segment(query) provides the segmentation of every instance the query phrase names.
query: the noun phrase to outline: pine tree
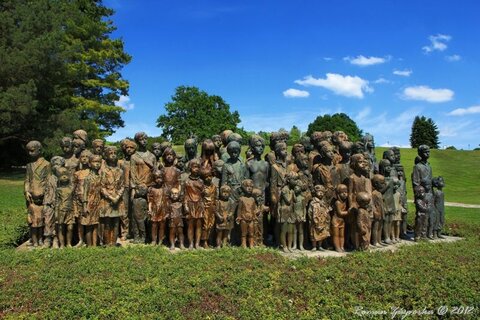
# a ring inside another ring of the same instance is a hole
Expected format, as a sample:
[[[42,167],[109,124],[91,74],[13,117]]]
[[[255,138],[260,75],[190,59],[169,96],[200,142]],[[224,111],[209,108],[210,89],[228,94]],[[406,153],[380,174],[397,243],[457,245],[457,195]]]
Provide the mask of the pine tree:
[[[437,126],[433,120],[424,116],[416,116],[414,120],[412,125],[412,129],[410,137],[410,143],[412,148],[416,148],[423,144],[428,145],[430,148],[437,149],[439,148],[439,131]]]

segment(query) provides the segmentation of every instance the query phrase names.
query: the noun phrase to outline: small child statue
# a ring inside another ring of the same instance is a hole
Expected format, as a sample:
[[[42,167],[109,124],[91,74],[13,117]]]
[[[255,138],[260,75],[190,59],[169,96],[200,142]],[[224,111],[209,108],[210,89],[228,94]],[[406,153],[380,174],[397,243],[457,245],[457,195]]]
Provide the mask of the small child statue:
[[[56,237],[56,221],[55,212],[56,192],[58,181],[57,176],[57,170],[60,168],[65,167],[65,159],[60,156],[53,156],[50,161],[52,173],[49,178],[47,185],[47,189],[44,198],[44,229],[43,234],[45,238],[44,241],[44,247],[49,248],[52,246],[52,238],[53,240],[53,246],[58,249],[58,237]],[[70,176],[69,181],[71,180],[71,172],[67,171]]]
[[[26,201],[28,214],[28,222],[30,230],[31,239],[34,247],[38,247],[43,240],[44,211],[49,209],[44,204],[44,197],[47,191],[51,173],[51,168],[50,163],[41,156],[42,150],[42,146],[40,142],[35,140],[27,143],[26,148],[32,162],[28,163],[26,169],[26,176],[24,184],[24,193]]]
[[[334,247],[337,252],[344,252],[345,228],[345,223],[344,219],[348,216],[348,187],[343,184],[339,184],[336,188],[336,199],[334,202],[332,219],[331,220],[331,226],[332,238]]]
[[[396,243],[400,242],[400,228],[402,220],[402,210],[403,208],[401,202],[400,184],[399,180],[394,180],[394,197],[393,197],[395,205],[395,211],[392,217],[392,219],[391,238],[392,242]]]
[[[200,248],[201,233],[205,210],[203,198],[205,186],[199,175],[200,171],[200,161],[197,157],[188,161],[189,169],[189,175],[184,182],[183,191],[184,189],[184,208],[186,215],[188,227],[188,232],[187,232],[189,243],[189,249],[193,249],[195,244],[196,249]]]
[[[153,172],[153,176],[154,184],[148,188],[147,198],[148,204],[148,214],[151,221],[151,230],[152,244],[157,246],[157,244],[161,245],[163,241],[165,236],[166,222],[167,218],[166,201],[163,179],[163,175],[161,171],[157,170]]]
[[[84,229],[81,223],[81,219],[83,207],[82,198],[83,200],[83,191],[84,181],[90,172],[89,164],[90,158],[92,154],[89,150],[83,150],[80,155],[79,161],[77,165],[78,170],[74,172],[73,179],[73,186],[74,190],[73,197],[73,208],[74,216],[76,220],[78,237],[79,241],[75,247],[80,247],[84,245],[85,241],[84,236]]]
[[[434,190],[434,202],[437,215],[437,223],[434,229],[434,237],[437,237],[444,240],[445,237],[441,235],[441,231],[444,225],[445,221],[445,210],[444,197],[443,188],[445,187],[445,183],[443,178],[444,177],[441,176],[434,178],[432,182],[433,186],[437,190]]]
[[[316,250],[325,251],[322,247],[322,241],[330,236],[330,214],[331,208],[325,197],[327,190],[323,185],[315,185],[313,189],[313,198],[309,205],[307,213],[308,214],[310,230],[310,236],[312,243],[312,250]]]
[[[415,228],[414,241],[418,241],[426,238],[426,234],[428,214],[431,204],[426,200],[425,196],[426,192],[424,186],[419,185],[414,188],[415,196],[416,215],[415,220]]]
[[[295,221],[294,230],[292,238],[293,244],[292,249],[304,250],[303,244],[304,242],[304,226],[306,222],[306,210],[308,201],[304,194],[304,185],[301,180],[297,180],[294,188],[293,209],[294,217]],[[298,240],[298,246],[296,245]]]
[[[373,216],[371,230],[371,244],[376,247],[381,247],[381,240],[383,224],[383,221],[385,209],[383,197],[383,193],[385,189],[385,179],[383,175],[379,174],[375,174],[372,179],[372,185],[374,190],[372,192],[372,206]]]
[[[227,245],[230,235],[230,233],[233,227],[234,215],[236,207],[234,201],[230,198],[231,188],[227,185],[225,185],[220,188],[219,198],[216,202],[216,228],[217,236],[216,243],[218,248],[222,247]]]
[[[57,235],[59,246],[60,248],[72,246],[73,230],[75,219],[73,212],[73,187],[71,183],[71,178],[69,170],[63,167],[56,169],[57,183],[55,202],[55,214],[57,230]]]
[[[80,221],[85,230],[85,239],[87,246],[97,246],[97,236],[101,205],[101,189],[102,189],[99,172],[102,164],[102,157],[99,155],[91,155],[89,162],[90,170],[88,176],[84,179],[82,200],[83,207],[82,214],[80,218]]]
[[[180,199],[180,190],[177,188],[171,188],[170,193],[168,207],[168,213],[169,225],[170,233],[169,231],[170,250],[175,250],[175,237],[177,237],[179,242],[179,249],[185,249],[184,245],[183,220],[184,216],[183,211],[183,205]]]
[[[256,218],[254,222],[255,234],[254,240],[255,246],[263,246],[263,214],[269,212],[269,207],[264,204],[265,200],[264,193],[261,189],[254,188],[252,194],[256,202],[257,207],[257,211]],[[255,185],[255,180],[254,183]]]
[[[209,248],[208,242],[210,238],[212,230],[215,224],[215,209],[217,194],[217,186],[213,182],[213,168],[207,165],[207,166],[201,168],[200,174],[203,181],[205,185],[204,194],[203,198],[205,209],[202,227],[202,233],[201,240],[203,241],[203,245],[205,249]]]
[[[385,186],[383,194],[383,197],[385,209],[383,223],[383,240],[385,244],[390,244],[395,242],[395,239],[391,239],[392,232],[393,218],[397,211],[397,204],[394,197],[395,193],[395,183],[394,179],[390,174],[392,168],[391,163],[388,159],[382,159],[379,164],[379,172],[384,176],[385,182]]]
[[[293,230],[295,226],[294,206],[294,198],[295,194],[294,189],[297,181],[298,175],[294,172],[289,172],[286,176],[286,185],[281,189],[279,209],[278,221],[277,221],[280,226],[280,245],[283,252],[292,252],[293,238]]]
[[[254,247],[254,239],[255,233],[254,226],[257,212],[257,205],[252,193],[253,193],[254,185],[252,179],[246,179],[242,181],[241,189],[242,187],[243,194],[238,201],[237,215],[236,222],[240,225],[241,235],[241,247],[246,249],[247,245],[247,239],[250,248]]]
[[[371,200],[371,196],[366,192],[359,192],[356,197],[356,201],[358,205],[357,212],[357,224],[359,232],[359,250],[367,250],[370,244],[371,232],[371,222],[369,208]]]

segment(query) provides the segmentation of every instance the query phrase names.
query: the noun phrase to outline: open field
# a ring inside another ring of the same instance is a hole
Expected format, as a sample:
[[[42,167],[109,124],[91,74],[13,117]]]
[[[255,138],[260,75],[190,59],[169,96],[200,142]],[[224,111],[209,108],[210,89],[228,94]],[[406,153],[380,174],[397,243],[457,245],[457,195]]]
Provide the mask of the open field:
[[[17,252],[12,246],[25,234],[25,212],[22,191],[22,173],[0,174],[0,318],[89,318],[112,319],[130,318],[247,319],[278,319],[359,318],[359,310],[386,311],[384,318],[391,318],[391,309],[396,307],[408,310],[425,310],[434,312],[443,305],[449,307],[473,307],[469,314],[445,314],[451,318],[474,319],[480,317],[480,209],[446,207],[447,226],[445,230],[448,234],[463,236],[464,240],[452,243],[421,243],[415,246],[405,246],[395,252],[358,252],[343,258],[287,259],[271,249],[244,250],[237,248],[215,250],[185,251],[174,255],[162,248],[143,246],[124,248],[92,248]],[[433,175],[443,175],[447,183],[447,201],[479,203],[473,194],[462,197],[462,190],[479,189],[473,183],[479,171],[473,169],[480,153],[449,151],[445,154],[432,153]],[[447,170],[450,159],[460,159],[469,172],[456,174]],[[403,160],[406,170],[412,169],[407,163],[413,163],[414,153],[402,150]],[[460,182],[465,181],[467,188]]]

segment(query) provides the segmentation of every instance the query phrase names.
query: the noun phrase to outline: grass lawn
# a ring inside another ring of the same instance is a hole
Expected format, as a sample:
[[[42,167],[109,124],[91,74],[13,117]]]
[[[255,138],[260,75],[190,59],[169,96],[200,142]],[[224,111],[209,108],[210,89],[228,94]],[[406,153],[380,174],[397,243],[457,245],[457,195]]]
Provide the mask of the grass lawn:
[[[450,243],[421,243],[415,246],[406,246],[395,252],[374,253],[358,252],[343,258],[289,260],[270,249],[243,250],[238,248],[203,251],[188,251],[172,254],[163,249],[146,246],[123,248],[93,248],[16,252],[12,246],[25,232],[25,212],[22,191],[22,173],[0,174],[0,318],[83,318],[118,319],[126,318],[251,319],[310,319],[331,318],[335,319],[358,318],[356,310],[389,312],[383,318],[391,318],[391,308],[434,311],[443,305],[451,308],[456,306],[473,307],[475,311],[468,315],[445,314],[451,318],[474,319],[480,317],[480,209],[470,209],[447,207],[445,231],[452,235],[462,235],[466,240]],[[444,175],[448,188],[462,189],[463,185],[454,183],[454,175],[442,170],[442,162],[434,152],[432,162],[435,175]],[[447,193],[447,201],[462,201],[450,199],[455,193]],[[409,156],[402,150],[405,164]]]

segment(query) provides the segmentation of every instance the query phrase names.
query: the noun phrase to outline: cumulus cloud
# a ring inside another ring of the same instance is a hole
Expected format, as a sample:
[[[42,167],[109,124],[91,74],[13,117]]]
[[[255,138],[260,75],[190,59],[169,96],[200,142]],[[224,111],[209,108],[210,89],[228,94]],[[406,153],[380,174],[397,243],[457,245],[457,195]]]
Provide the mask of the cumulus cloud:
[[[413,100],[426,101],[432,103],[438,103],[445,102],[449,101],[453,99],[454,93],[452,90],[443,88],[441,89],[433,89],[427,86],[415,86],[411,87],[408,87],[404,89],[402,98],[405,100]]]
[[[365,92],[373,92],[373,88],[369,87],[369,82],[357,76],[344,76],[339,74],[331,73],[327,73],[325,79],[319,78],[314,78],[313,76],[309,75],[305,77],[301,80],[296,80],[295,83],[300,85],[307,86],[313,86],[322,87],[332,91],[336,94],[348,97],[352,97],[362,99]]]
[[[446,43],[450,41],[452,37],[450,35],[438,34],[437,35],[433,35],[429,36],[429,39],[431,43],[432,44],[422,47],[422,50],[427,54],[432,52],[433,51],[442,51],[446,50],[448,46],[447,45]]]
[[[459,61],[461,60],[461,56],[457,54],[453,54],[455,55],[450,55],[445,57],[446,60],[450,62],[454,62]]]
[[[379,64],[382,64],[389,60],[389,57],[385,58],[379,57],[370,56],[372,57],[366,57],[362,55],[360,55],[356,57],[345,57],[343,58],[344,60],[349,62],[352,64],[360,66],[367,66]]]
[[[394,70],[393,73],[395,75],[407,77],[408,77],[414,72],[411,70],[408,69],[404,70]]]
[[[307,91],[290,88],[290,89],[283,91],[283,96],[289,98],[304,98],[309,97],[310,93]]]
[[[115,104],[116,105],[122,107],[126,110],[130,110],[134,109],[135,106],[134,103],[130,103],[130,97],[128,96],[121,95],[119,99]]]
[[[460,116],[472,114],[479,114],[480,112],[480,105],[476,105],[478,106],[473,106],[466,108],[459,108],[455,109],[448,113],[446,114],[453,116]]]

